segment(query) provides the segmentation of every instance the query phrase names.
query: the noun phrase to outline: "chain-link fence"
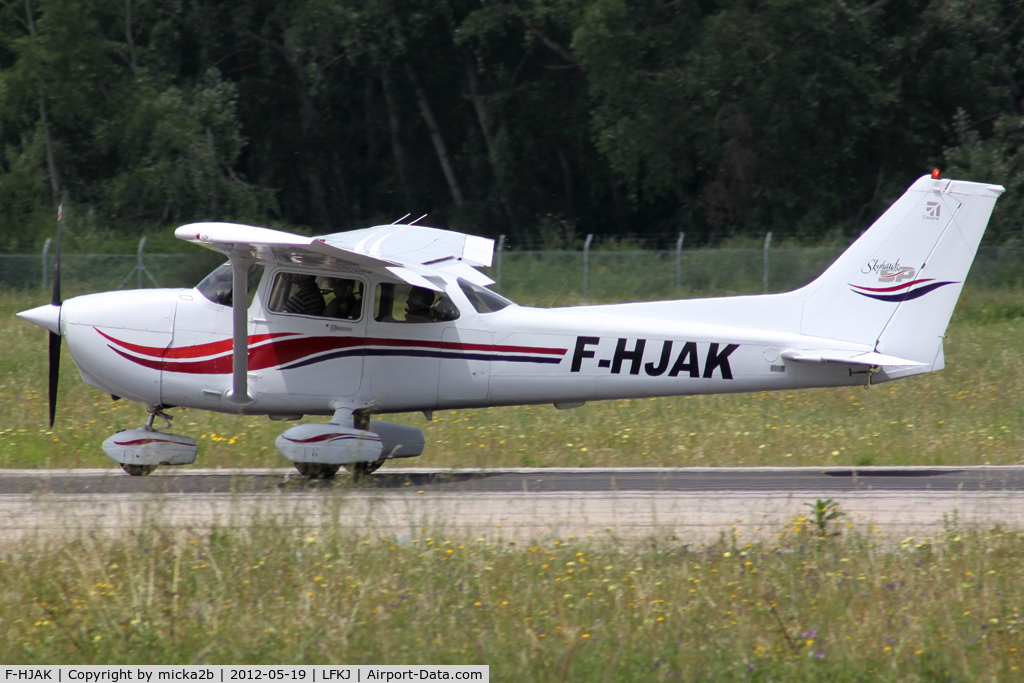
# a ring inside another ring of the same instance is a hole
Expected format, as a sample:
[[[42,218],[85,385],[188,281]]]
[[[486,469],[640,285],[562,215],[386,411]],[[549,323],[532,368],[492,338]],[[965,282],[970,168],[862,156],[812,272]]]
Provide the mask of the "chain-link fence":
[[[581,251],[506,251],[493,267],[482,270],[500,283],[500,292],[518,302],[536,305],[562,305],[586,300],[599,302],[664,299],[765,292],[789,291],[815,279],[843,250],[838,248],[777,248],[769,249],[713,249],[646,251],[591,251],[586,256]],[[193,254],[139,254],[125,255],[65,254],[62,259],[62,285],[68,294],[145,287],[191,287],[225,259],[217,254],[203,250]],[[981,247],[967,281],[974,286],[1016,286],[1024,283],[1024,248]],[[52,276],[53,255],[18,255],[0,255],[0,285],[16,289],[45,288]]]
[[[812,281],[844,251],[840,248],[778,248],[766,250],[760,249],[713,249],[649,251],[591,251],[586,260],[582,251],[524,251],[503,253],[500,271],[501,292],[513,300],[539,305],[563,304],[588,300],[593,302],[655,300],[704,296],[790,291]],[[974,286],[1016,286],[1024,283],[1024,248],[981,247],[967,281]],[[499,281],[498,263],[483,271]],[[585,278],[585,265],[589,272]]]
[[[113,254],[63,254],[61,261],[62,287],[70,287],[77,293],[148,287],[192,287],[214,268],[225,260],[221,255],[205,251],[194,254],[144,254],[141,258],[137,255]],[[0,286],[18,289],[45,288],[52,283],[54,258],[51,253],[47,256],[22,254],[10,255],[0,254]]]

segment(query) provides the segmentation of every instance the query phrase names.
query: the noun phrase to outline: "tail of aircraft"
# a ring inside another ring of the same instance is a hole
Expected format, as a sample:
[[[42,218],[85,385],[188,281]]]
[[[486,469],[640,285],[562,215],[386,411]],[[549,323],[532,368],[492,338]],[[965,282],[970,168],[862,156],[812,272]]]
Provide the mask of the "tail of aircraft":
[[[926,176],[919,179],[874,224],[815,281],[785,297],[803,298],[800,334],[871,345],[876,353],[912,361],[938,369],[942,368],[941,341],[993,209],[1004,187],[963,181],[936,179]]]
[[[850,362],[857,364],[895,366],[890,375],[914,374],[943,368],[942,338],[998,196],[1005,190],[1002,186],[925,177],[919,179],[817,279],[798,290],[777,294],[606,305],[601,307],[603,313],[805,335],[838,342],[835,352],[820,352],[828,343],[814,344],[807,354],[793,348],[792,360]],[[848,342],[862,346],[863,352],[850,351]]]

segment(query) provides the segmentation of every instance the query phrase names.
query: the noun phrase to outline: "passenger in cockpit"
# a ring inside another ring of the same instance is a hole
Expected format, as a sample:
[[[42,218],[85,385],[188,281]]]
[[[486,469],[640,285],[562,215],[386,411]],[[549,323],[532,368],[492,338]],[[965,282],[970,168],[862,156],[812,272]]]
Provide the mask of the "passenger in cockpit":
[[[284,307],[284,311],[296,314],[318,316],[323,314],[325,306],[325,300],[317,285],[315,275],[297,274],[291,274],[292,282],[298,285],[298,289],[291,294]]]

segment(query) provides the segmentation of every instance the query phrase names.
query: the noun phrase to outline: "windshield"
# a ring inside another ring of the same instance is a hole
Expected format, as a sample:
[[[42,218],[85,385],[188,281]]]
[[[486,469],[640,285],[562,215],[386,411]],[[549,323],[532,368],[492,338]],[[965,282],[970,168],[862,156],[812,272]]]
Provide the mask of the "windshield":
[[[478,313],[491,313],[501,310],[510,305],[514,305],[513,302],[492,291],[474,284],[464,279],[459,278],[458,283],[463,292],[469,300]]]
[[[232,291],[232,271],[230,263],[225,263],[213,271],[195,287],[204,297],[214,303],[231,307],[233,302]],[[253,264],[248,268],[248,304],[251,305],[264,271],[263,265]]]

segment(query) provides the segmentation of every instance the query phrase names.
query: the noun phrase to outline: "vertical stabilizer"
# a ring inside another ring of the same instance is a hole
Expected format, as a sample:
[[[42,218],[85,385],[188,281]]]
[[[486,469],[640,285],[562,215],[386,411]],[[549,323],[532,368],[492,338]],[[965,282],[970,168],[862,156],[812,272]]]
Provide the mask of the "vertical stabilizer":
[[[919,178],[830,268],[800,291],[804,296],[801,327],[802,334],[870,345],[880,353],[934,365],[940,358],[941,341],[994,206],[1004,187],[991,185],[926,177]]]

